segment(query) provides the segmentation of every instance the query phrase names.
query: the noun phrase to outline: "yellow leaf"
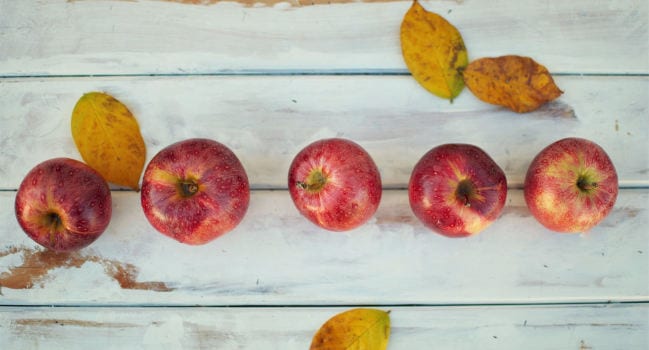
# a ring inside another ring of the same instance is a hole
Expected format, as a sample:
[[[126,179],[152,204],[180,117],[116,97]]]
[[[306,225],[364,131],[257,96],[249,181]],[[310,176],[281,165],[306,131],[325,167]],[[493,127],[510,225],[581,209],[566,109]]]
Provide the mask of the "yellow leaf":
[[[74,141],[84,161],[98,172],[109,182],[139,190],[139,179],[144,165],[146,154],[145,145],[136,120],[126,106],[108,94],[97,92],[91,92],[83,95],[74,107],[71,120],[71,130]]]
[[[427,90],[440,97],[452,100],[462,91],[464,84],[461,72],[468,63],[467,51],[459,31],[451,24],[442,17],[435,13],[427,11],[415,0],[403,19],[401,26],[401,41],[402,53],[407,66],[413,77]]]
[[[364,309],[360,308],[350,310],[336,315],[327,321],[318,331],[313,338],[310,348],[310,350],[386,350],[390,333],[390,322],[389,313],[375,309]]]
[[[528,57],[510,55],[492,58],[484,58],[471,62],[465,70],[463,74],[466,85],[476,97],[488,103],[504,106],[514,111],[521,113],[532,111],[544,104],[560,96],[562,92],[555,84],[551,75],[545,67]]]

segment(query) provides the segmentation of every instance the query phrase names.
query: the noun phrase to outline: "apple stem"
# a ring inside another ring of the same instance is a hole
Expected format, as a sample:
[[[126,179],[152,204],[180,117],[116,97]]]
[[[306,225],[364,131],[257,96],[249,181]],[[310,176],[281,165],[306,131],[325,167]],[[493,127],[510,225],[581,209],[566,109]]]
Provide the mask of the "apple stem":
[[[179,183],[179,184],[181,195],[184,197],[190,197],[195,194],[198,190],[198,186],[195,182],[191,181],[183,181]]]
[[[465,207],[470,207],[471,205],[470,201],[472,197],[476,194],[476,189],[474,184],[468,179],[464,179],[458,183],[456,191],[456,198],[463,203]]]
[[[54,246],[56,239],[56,233],[60,230],[62,225],[62,221],[60,215],[55,212],[50,212],[49,214],[48,212],[46,219],[49,224],[49,229],[50,227],[49,234],[50,244]]]
[[[50,223],[52,228],[55,229],[62,223],[61,217],[56,213],[54,212],[52,212],[47,215],[47,218]]]
[[[577,185],[580,190],[584,192],[587,192],[594,189],[598,187],[598,183],[597,182],[593,182],[587,181],[589,180],[584,177],[580,177],[577,182]]]
[[[318,170],[313,170],[307,177],[304,181],[299,181],[296,183],[297,187],[301,189],[305,189],[310,192],[319,192],[324,186],[327,182],[327,179],[323,173],[319,168]]]

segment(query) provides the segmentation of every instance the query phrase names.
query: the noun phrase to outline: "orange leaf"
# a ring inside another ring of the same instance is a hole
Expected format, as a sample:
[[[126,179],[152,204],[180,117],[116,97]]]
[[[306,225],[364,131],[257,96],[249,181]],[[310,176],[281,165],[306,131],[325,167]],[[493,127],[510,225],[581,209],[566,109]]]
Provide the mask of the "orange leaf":
[[[73,139],[84,161],[98,172],[109,182],[139,190],[139,179],[143,169],[146,155],[145,145],[136,120],[126,106],[108,94],[97,92],[92,92],[83,95],[76,104],[72,113],[71,128]]]
[[[468,63],[467,51],[459,31],[451,24],[442,17],[435,13],[427,11],[415,0],[411,7],[404,17],[401,26],[401,41],[402,53],[406,64],[413,77],[427,90],[440,97],[452,100],[462,91],[464,84],[461,72]]]
[[[336,315],[327,321],[318,331],[313,338],[310,348],[310,350],[345,350],[349,349],[366,350],[386,350],[390,333],[390,322],[389,313],[375,309],[364,309],[360,308],[350,310]]]
[[[544,104],[560,96],[562,92],[555,84],[552,77],[546,68],[528,57],[510,55],[493,58],[484,58],[471,62],[465,70],[463,74],[466,85],[476,97],[488,103],[504,106],[514,111],[521,113],[532,111]]]

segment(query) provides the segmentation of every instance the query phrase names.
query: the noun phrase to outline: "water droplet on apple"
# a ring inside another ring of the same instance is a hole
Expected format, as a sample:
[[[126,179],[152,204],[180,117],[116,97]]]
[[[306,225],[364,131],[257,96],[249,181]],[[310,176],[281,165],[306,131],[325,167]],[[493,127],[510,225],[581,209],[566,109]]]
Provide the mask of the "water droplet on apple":
[[[77,230],[80,232],[84,232],[88,231],[88,226],[87,228],[88,222],[87,220],[79,220],[76,225]]]

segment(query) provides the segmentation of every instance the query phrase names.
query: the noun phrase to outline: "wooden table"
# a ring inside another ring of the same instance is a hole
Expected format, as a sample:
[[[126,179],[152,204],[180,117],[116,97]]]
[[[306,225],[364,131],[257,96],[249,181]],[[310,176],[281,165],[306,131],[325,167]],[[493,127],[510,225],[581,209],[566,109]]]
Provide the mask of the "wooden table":
[[[389,349],[647,349],[649,342],[649,6],[645,0],[499,1],[424,1],[423,6],[444,16],[462,32],[471,59],[508,54],[529,55],[549,68],[564,93],[558,100],[530,114],[517,114],[479,101],[466,90],[451,104],[424,91],[407,72],[400,52],[399,27],[410,1],[226,1],[0,0],[0,349],[197,349],[307,349],[318,327],[336,313],[360,306],[391,310],[392,330]],[[64,156],[81,159],[70,134],[70,115],[79,96],[90,91],[106,91],[127,105],[138,119],[147,147],[147,161],[164,146],[191,137],[208,137],[228,145],[241,159],[253,187],[249,212],[236,230],[204,246],[184,246],[157,233],[144,218],[138,193],[113,187],[113,219],[102,237],[86,249],[66,257],[46,252],[24,235],[13,216],[15,191],[28,170],[45,159]],[[428,231],[410,212],[406,187],[413,165],[429,148],[448,142],[472,143],[486,150],[505,171],[510,185],[504,214],[482,234],[468,239],[449,239]],[[567,136],[585,137],[599,143],[612,157],[620,176],[620,194],[612,214],[587,234],[565,235],[549,232],[530,215],[522,196],[522,180],[532,157],[546,145]],[[347,233],[330,233],[317,228],[297,213],[286,190],[287,169],[295,153],[314,140],[334,136],[352,139],[368,150],[380,169],[385,190],[377,215],[366,225]]]

